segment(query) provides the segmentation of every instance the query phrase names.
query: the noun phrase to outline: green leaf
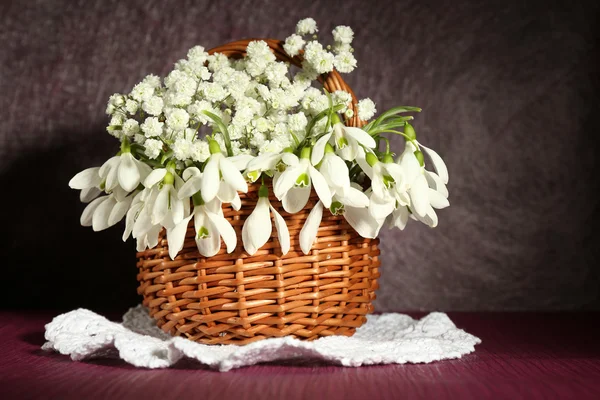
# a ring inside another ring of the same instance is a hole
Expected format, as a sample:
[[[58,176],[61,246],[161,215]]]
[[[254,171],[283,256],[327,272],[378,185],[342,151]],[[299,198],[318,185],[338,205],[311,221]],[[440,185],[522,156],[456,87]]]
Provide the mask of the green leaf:
[[[227,150],[228,156],[233,156],[233,152],[232,150],[230,137],[226,126],[223,122],[220,117],[208,111],[204,110],[201,112],[213,120],[217,127],[220,133],[223,135],[225,146]]]

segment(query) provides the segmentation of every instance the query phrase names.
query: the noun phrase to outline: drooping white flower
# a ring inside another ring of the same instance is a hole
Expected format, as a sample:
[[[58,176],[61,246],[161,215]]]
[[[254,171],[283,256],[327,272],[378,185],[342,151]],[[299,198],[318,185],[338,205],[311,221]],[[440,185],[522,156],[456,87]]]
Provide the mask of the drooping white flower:
[[[426,224],[433,227],[437,226],[438,218],[434,209],[441,209],[449,206],[448,198],[448,192],[444,180],[435,173],[425,170],[422,155],[413,143],[407,142],[403,153],[399,158],[399,164],[403,171],[405,179],[405,183],[396,189],[399,194],[407,193],[408,199],[404,196],[402,205],[409,207],[413,217]],[[392,223],[401,229],[406,225],[408,207],[406,211],[402,210],[395,214]],[[439,156],[437,157],[434,165],[447,179],[447,168]]]
[[[311,165],[310,158],[310,147],[305,147],[302,151],[300,159],[292,153],[284,153],[281,160],[288,166],[274,182],[274,194],[281,201],[285,210],[290,213],[295,213],[301,210],[307,203],[313,185],[318,196],[326,207],[330,207],[332,195],[331,191],[323,175]]]
[[[259,192],[259,198],[255,208],[243,225],[242,236],[245,250],[249,255],[253,255],[268,241],[271,236],[272,231],[271,212],[274,219],[282,254],[285,255],[289,252],[290,246],[290,237],[288,229],[284,219],[274,207],[270,203],[268,196],[268,189],[265,185],[261,185]]]
[[[309,214],[301,230],[299,238],[300,245],[301,249],[304,254],[309,254],[312,247],[316,239],[319,227],[322,219],[323,211],[323,203],[319,200]]]
[[[131,192],[151,173],[151,167],[135,158],[128,149],[124,149],[120,156],[114,156],[107,161],[100,167],[99,174],[101,178],[105,181],[105,190],[111,191],[118,187],[122,188],[126,192]]]
[[[183,246],[189,222],[194,217],[195,239],[198,250],[204,257],[211,257],[217,254],[221,247],[221,237],[226,245],[227,252],[230,253],[234,251],[237,244],[237,239],[235,231],[228,220],[224,218],[221,206],[221,202],[217,199],[207,203],[202,202],[201,197],[194,197],[194,209],[191,215],[184,219],[171,230],[167,232],[169,243],[169,253],[171,258],[174,259]]]
[[[100,186],[102,182],[102,178],[99,174],[100,167],[92,167],[84,170],[75,175],[69,182],[69,186],[73,189],[81,190],[80,195],[80,201],[86,203],[87,203],[99,196],[101,192]]]
[[[336,113],[332,118],[333,128],[330,132],[322,136],[316,143],[313,150],[312,158],[313,164],[318,163],[323,156],[325,148],[327,143],[334,145],[341,158],[348,161],[354,161],[358,154],[359,148],[361,145],[369,149],[376,148],[376,141],[366,132],[359,128],[345,126],[340,120]]]
[[[370,119],[374,116],[377,111],[375,107],[375,104],[370,98],[366,98],[359,101],[357,105],[358,109],[358,116],[361,120],[366,121]]]
[[[173,169],[173,165],[166,168],[161,168],[153,170],[144,181],[144,186],[152,191],[148,202],[149,212],[151,209],[150,220],[152,225],[160,224],[167,229],[171,229],[189,215],[189,210],[190,206],[189,201],[184,201],[180,199],[177,192],[183,186],[184,182]]]
[[[215,140],[209,140],[209,146],[211,155],[206,164],[203,177],[201,189],[204,201],[208,203],[214,199],[220,189],[221,176],[223,181],[235,191],[246,193],[248,189],[247,184],[238,167],[227,157],[221,153],[220,145]]]
[[[92,226],[94,231],[101,231],[110,227],[119,222],[126,214],[134,197],[132,194],[119,202],[114,194],[102,196],[97,198],[88,204],[81,215],[80,221],[82,226]]]

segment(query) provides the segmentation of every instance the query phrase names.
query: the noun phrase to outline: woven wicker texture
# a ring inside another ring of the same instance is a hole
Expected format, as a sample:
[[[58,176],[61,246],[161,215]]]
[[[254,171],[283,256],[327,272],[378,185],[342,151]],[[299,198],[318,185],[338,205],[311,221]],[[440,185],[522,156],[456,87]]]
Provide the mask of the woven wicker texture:
[[[247,194],[239,193],[243,204],[238,212],[226,204],[222,210],[236,231],[238,239],[237,249],[228,255],[223,245],[218,255],[208,258],[201,256],[196,247],[193,220],[188,229],[184,246],[174,261],[168,256],[168,243],[163,230],[156,248],[138,253],[139,283],[138,293],[144,296],[143,303],[164,331],[206,344],[245,344],[270,337],[290,336],[309,340],[332,335],[352,335],[366,320],[366,314],[371,312],[379,275],[379,240],[362,238],[341,216],[334,216],[325,208],[317,237],[310,254],[306,255],[300,250],[299,234],[310,211],[318,200],[314,190],[305,209],[295,214],[288,214],[271,192],[270,201],[285,219],[291,238],[291,250],[283,257],[274,228],[270,241],[251,257],[244,251],[241,232],[246,219],[254,209],[257,202],[259,185],[253,184]],[[353,95],[353,108],[356,102],[355,96],[336,71],[322,77],[321,83],[330,91],[345,90]],[[209,51],[223,53],[230,57],[241,57],[250,39],[227,44]],[[280,41],[266,40],[278,59],[300,66],[302,58],[286,56]],[[356,116],[346,121],[349,126],[361,126],[362,122]]]

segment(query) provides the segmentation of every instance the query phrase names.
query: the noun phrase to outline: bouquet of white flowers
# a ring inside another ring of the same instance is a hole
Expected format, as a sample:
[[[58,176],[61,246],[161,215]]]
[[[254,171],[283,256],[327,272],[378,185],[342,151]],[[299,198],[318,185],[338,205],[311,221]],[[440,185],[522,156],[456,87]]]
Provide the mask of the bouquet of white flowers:
[[[334,215],[342,215],[363,238],[375,238],[384,223],[403,230],[410,218],[434,227],[439,223],[435,210],[448,206],[448,171],[440,156],[419,141],[407,113],[421,111],[415,107],[395,107],[375,117],[375,103],[367,98],[357,102],[353,93],[341,90],[328,91],[313,87],[312,83],[334,70],[348,74],[358,66],[352,49],[353,30],[345,25],[333,29],[333,44],[325,46],[317,38],[317,25],[311,17],[298,22],[295,33],[287,38],[283,47],[289,57],[302,56],[301,70],[278,60],[264,40],[248,41],[245,58],[233,59],[218,53],[209,55],[202,46],[193,47],[164,79],[150,74],[127,94],[115,94],[110,97],[106,111],[111,118],[107,131],[120,141],[120,151],[100,167],[85,169],[69,181],[70,188],[81,189],[81,200],[89,203],[81,217],[81,224],[100,231],[126,219],[123,241],[133,235],[139,251],[155,247],[162,229],[166,230],[170,257],[174,259],[183,246],[188,226],[193,218],[198,252],[206,257],[214,256],[221,248],[221,237],[229,253],[235,250],[238,241],[235,230],[222,211],[222,206],[229,203],[236,211],[241,205],[239,193],[246,193],[249,183],[260,184],[259,199],[254,210],[245,221],[241,234],[245,251],[251,256],[269,240],[273,216],[282,254],[289,252],[291,239],[285,220],[269,201],[270,191],[280,201],[285,211],[293,215],[305,207],[313,187],[319,200],[310,213],[299,235],[300,246],[305,255],[311,251],[325,207]],[[397,158],[384,134],[399,135],[406,140]],[[434,171],[426,169],[425,152]],[[349,120],[356,120],[358,127],[346,126]]]

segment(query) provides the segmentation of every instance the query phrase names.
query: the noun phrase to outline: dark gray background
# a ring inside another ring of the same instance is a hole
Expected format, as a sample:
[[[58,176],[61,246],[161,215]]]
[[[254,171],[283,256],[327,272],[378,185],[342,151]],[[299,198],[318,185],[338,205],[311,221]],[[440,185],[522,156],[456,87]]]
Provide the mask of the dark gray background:
[[[4,1],[0,7],[0,180],[2,196],[3,307],[122,309],[137,302],[134,244],[121,242],[121,226],[98,234],[77,224],[83,207],[67,185],[69,178],[83,168],[98,165],[116,150],[116,143],[105,131],[104,107],[110,93],[127,91],[148,73],[163,75],[194,45],[201,44],[208,48],[236,39],[251,37],[286,38],[301,17],[315,17],[325,35],[337,24],[346,24],[355,28],[359,69],[346,78],[359,97],[372,97],[380,111],[395,105],[417,105],[425,110],[414,123],[422,142],[438,150],[450,167],[450,208],[440,212],[440,226],[433,230],[413,223],[403,232],[385,230],[382,235],[382,278],[377,303],[378,310],[511,310],[600,308],[598,260],[599,252],[597,178],[598,69],[596,61],[598,6],[576,2],[471,1],[245,1],[64,1]]]

